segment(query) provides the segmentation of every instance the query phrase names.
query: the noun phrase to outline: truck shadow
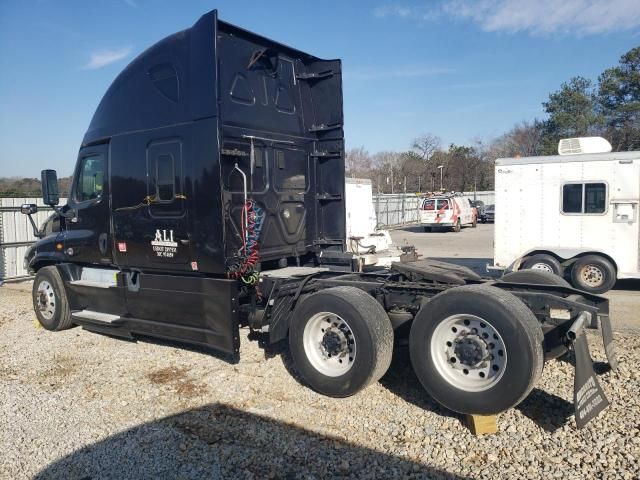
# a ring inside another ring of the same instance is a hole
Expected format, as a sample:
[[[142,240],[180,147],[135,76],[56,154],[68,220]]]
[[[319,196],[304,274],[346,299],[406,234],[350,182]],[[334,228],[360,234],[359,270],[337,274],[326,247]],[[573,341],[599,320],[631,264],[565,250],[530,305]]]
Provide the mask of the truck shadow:
[[[33,478],[40,480],[75,480],[137,478],[201,478],[216,479],[239,478],[271,478],[280,479],[353,477],[380,478],[438,478],[459,479],[466,478],[423,464],[349,443],[340,438],[327,436],[216,402],[174,415],[139,425],[77,450],[47,466]]]
[[[423,387],[415,374],[411,365],[408,347],[401,346],[395,348],[391,365],[388,371],[380,380],[380,384],[388,390],[404,400],[422,409],[434,412],[438,415],[457,418],[462,422],[463,416],[444,407],[430,397]]]
[[[408,349],[403,346],[394,350],[394,357],[390,369],[380,381],[383,386],[406,401],[426,410],[432,411],[439,415],[458,418],[464,424],[464,416],[443,407],[430,397],[428,393],[423,389],[411,366]],[[515,408],[540,427],[549,432],[554,432],[568,423],[574,412],[573,404],[565,399],[535,387],[527,398]]]
[[[423,388],[413,370],[410,360],[408,347],[403,346],[394,348],[392,363],[389,369],[379,382],[385,388],[405,401],[414,405],[424,410],[433,412],[438,415],[458,419],[464,425],[465,420],[463,415],[447,409],[431,398]],[[569,422],[574,412],[573,404],[567,400],[538,388],[534,388],[527,398],[515,408],[541,428],[549,432],[553,432],[561,428]],[[287,371],[300,385],[309,388],[304,382],[295,369],[285,341],[277,344],[264,347],[265,357],[270,358],[280,356]]]
[[[554,394],[550,393],[538,388],[534,388],[526,398],[518,405],[515,408],[541,428],[548,432],[554,432],[569,423],[574,413],[574,407],[572,403]]]

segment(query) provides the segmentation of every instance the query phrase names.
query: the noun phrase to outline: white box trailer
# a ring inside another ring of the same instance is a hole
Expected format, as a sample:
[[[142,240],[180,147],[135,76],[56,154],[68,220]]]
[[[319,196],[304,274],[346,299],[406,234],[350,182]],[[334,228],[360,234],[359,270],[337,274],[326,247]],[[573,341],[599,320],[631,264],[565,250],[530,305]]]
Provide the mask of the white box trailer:
[[[494,267],[511,271],[528,268],[547,270],[566,277],[574,287],[595,293],[601,293],[610,289],[618,278],[640,278],[638,211],[640,196],[640,152],[578,154],[520,158],[502,158],[495,161],[496,212],[495,217]]]

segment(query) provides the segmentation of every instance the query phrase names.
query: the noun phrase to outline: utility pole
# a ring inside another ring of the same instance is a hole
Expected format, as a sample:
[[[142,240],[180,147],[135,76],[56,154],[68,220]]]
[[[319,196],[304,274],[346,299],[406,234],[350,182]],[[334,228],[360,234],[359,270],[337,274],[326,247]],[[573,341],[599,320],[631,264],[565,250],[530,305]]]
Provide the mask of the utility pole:
[[[444,166],[442,165],[441,165],[437,167],[440,171],[440,190],[442,193],[443,189],[443,170]]]
[[[380,223],[379,219],[380,211],[380,183],[381,179],[380,173],[377,178],[377,185],[376,206],[376,229]]]
[[[393,166],[390,167],[391,173],[391,194],[394,194],[394,185],[393,170]]]
[[[402,197],[402,222],[404,225],[405,221],[405,209],[406,189],[406,176],[404,176],[403,193],[404,193]]]
[[[418,192],[421,192],[421,176],[418,176]]]

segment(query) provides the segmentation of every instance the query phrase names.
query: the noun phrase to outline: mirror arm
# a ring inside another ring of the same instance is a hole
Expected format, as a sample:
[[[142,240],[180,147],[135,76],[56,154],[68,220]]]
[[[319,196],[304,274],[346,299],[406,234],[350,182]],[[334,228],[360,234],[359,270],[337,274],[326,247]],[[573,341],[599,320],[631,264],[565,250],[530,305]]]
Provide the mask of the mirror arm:
[[[62,207],[60,207],[56,205],[50,205],[51,208],[59,215],[64,218],[74,218],[76,215],[76,211],[72,208],[71,207],[67,213],[66,211],[66,213],[62,211]]]
[[[33,219],[31,214],[27,214],[28,217],[33,229],[33,233],[35,237],[40,239],[44,237],[44,233],[38,229]]]

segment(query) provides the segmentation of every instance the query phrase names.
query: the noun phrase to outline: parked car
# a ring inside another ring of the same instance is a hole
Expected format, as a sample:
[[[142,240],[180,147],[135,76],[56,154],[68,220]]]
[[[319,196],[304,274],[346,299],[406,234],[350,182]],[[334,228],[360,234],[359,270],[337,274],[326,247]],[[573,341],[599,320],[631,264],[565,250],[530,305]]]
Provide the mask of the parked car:
[[[480,217],[480,221],[483,223],[494,223],[495,217],[495,206],[496,205],[492,204],[484,208],[484,210]]]
[[[470,203],[472,207],[475,207],[478,213],[479,214],[483,212],[485,208],[485,205],[483,201],[479,200],[469,200]]]
[[[462,225],[469,225],[475,228],[477,224],[477,218],[475,210],[467,199],[458,194],[443,194],[429,197],[424,199],[421,209],[419,213],[420,223],[423,227],[425,231],[429,232],[434,228],[448,228],[455,232],[460,232]]]

